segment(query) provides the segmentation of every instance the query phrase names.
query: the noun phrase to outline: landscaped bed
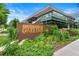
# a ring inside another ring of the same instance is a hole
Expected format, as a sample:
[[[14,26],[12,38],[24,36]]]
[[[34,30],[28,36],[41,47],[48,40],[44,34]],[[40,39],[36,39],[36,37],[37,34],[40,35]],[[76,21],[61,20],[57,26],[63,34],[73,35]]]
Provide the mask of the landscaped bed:
[[[53,54],[53,50],[52,41],[45,39],[47,38],[43,35],[40,35],[33,40],[29,39],[25,39],[24,43],[22,45],[18,45],[18,42],[16,42],[12,44],[7,45],[4,51],[0,53],[3,53],[0,55],[4,55],[7,56],[5,55],[10,56],[10,55],[13,56],[52,56]]]
[[[56,41],[54,45],[54,52],[60,49],[74,41],[78,39],[79,39],[79,30],[74,28],[71,28],[70,32],[69,30],[69,36],[71,36],[67,39],[66,37],[64,41]]]
[[[0,52],[0,55],[4,55],[7,56],[5,55],[10,56],[52,56],[54,52],[60,49],[73,41],[79,38],[79,32],[76,28],[74,31],[74,29],[71,31],[65,30],[67,31],[62,31],[58,29],[58,27],[53,25],[52,27],[51,25],[51,31],[49,34],[47,30],[46,30],[38,36],[33,39],[27,38],[23,40],[25,40],[22,45],[19,45],[19,42],[16,42],[12,44],[10,44],[11,41],[15,40],[17,36],[16,35],[16,31],[15,31],[11,28],[10,27],[10,32],[9,36],[11,37],[1,37],[0,39],[2,40],[1,43],[2,41],[1,45],[1,46],[4,45],[9,41],[9,44],[8,43],[4,51]],[[11,33],[14,32],[13,34]],[[77,33],[72,33],[75,32]]]
[[[63,42],[64,41],[58,42],[57,41],[54,45],[54,52],[55,52],[60,49],[64,47],[74,41],[78,39],[79,39],[79,37],[72,37],[72,39],[70,40],[65,41]]]

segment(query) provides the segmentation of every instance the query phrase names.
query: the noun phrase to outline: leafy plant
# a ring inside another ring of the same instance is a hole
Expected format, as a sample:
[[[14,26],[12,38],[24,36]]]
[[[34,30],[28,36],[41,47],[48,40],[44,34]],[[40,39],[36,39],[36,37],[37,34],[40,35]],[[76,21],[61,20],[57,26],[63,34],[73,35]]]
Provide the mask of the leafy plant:
[[[26,39],[26,40],[20,48],[20,49],[16,51],[16,55],[27,56],[49,56],[53,54],[53,50],[52,52],[53,48],[52,50],[52,45],[46,42],[45,41],[45,36],[43,34],[39,35],[39,36],[34,39],[36,40],[30,40]]]
[[[52,44],[51,45],[49,41],[50,41],[50,40],[47,42],[45,41],[49,39],[45,39],[45,36],[42,34],[40,35],[39,36],[34,39],[36,40],[26,39],[25,42],[20,46],[19,47],[17,43],[16,43],[8,45],[3,53],[3,55],[11,56],[15,56],[13,55],[18,56],[49,56],[53,55],[53,51]]]
[[[40,40],[42,41],[38,41],[39,39],[35,40],[26,40],[22,46],[21,46],[19,50],[16,51],[16,55],[25,56],[49,56],[53,54],[52,47],[50,44],[45,44],[44,41]]]
[[[71,36],[75,36],[79,35],[79,29],[70,28],[72,29],[69,31],[69,33]]]
[[[50,34],[48,30],[46,30],[48,29],[44,30],[42,34],[46,37],[48,37]]]
[[[9,35],[7,36],[11,39],[9,40],[15,40],[17,37],[17,30],[15,28],[11,27],[8,28]]]
[[[62,39],[62,35],[60,31],[56,25],[51,25],[51,35],[52,35],[54,40],[57,41],[61,41]]]
[[[3,51],[2,55],[8,56],[12,56],[15,55],[15,52],[18,48],[18,44],[16,43],[12,44],[8,44],[5,49],[5,51]]]
[[[63,35],[65,39],[69,39],[70,37],[69,33],[67,32],[63,32],[63,34],[61,35]]]
[[[46,37],[45,36],[44,34],[41,34],[34,39],[37,41],[44,41]]]

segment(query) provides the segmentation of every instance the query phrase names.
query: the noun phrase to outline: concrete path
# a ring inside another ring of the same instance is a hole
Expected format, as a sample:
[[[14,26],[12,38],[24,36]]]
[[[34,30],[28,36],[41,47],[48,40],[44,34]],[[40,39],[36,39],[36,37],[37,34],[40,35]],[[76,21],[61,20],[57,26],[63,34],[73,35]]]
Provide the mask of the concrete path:
[[[0,36],[7,36],[9,34],[0,34]]]
[[[79,39],[75,41],[64,47],[54,53],[54,56],[79,56]]]

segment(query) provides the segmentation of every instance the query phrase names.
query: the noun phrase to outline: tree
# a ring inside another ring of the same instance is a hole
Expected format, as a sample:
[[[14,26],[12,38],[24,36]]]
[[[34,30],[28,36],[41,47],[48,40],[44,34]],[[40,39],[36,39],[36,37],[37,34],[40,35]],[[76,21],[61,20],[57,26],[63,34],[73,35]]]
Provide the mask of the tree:
[[[0,25],[4,25],[5,26],[7,22],[7,18],[9,13],[9,11],[2,2],[1,4],[0,2]]]
[[[10,21],[9,25],[15,28],[17,27],[17,23],[21,22],[18,20],[20,19],[15,18],[11,21]]]

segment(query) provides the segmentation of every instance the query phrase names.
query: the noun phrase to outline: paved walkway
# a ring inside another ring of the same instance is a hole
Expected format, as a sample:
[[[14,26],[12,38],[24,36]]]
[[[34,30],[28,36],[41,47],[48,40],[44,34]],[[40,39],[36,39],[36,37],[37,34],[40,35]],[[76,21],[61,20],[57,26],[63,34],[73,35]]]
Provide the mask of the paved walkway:
[[[54,53],[54,56],[79,56],[79,39],[75,41],[64,47]]]
[[[0,36],[7,36],[9,34],[0,34]]]

